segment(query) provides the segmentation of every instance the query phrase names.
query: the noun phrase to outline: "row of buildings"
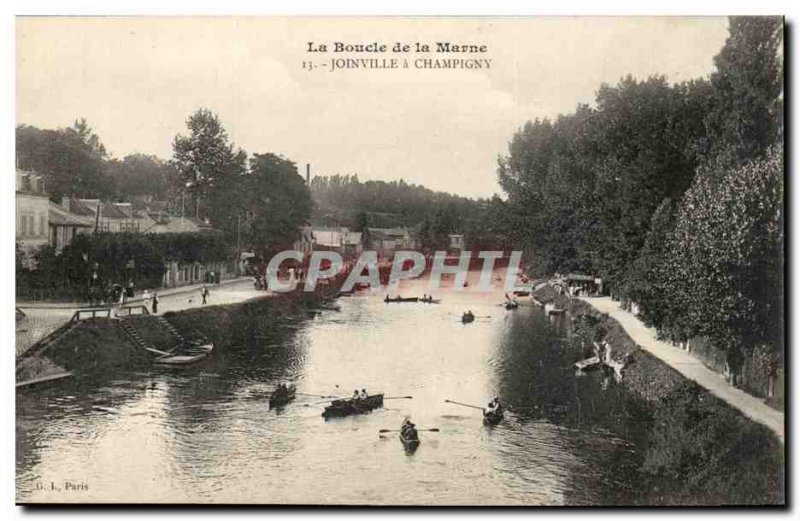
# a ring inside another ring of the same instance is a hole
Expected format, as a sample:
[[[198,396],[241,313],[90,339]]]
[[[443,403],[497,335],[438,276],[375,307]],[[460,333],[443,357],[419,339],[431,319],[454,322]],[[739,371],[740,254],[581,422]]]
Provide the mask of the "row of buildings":
[[[59,251],[65,247],[79,234],[99,232],[118,233],[184,233],[199,232],[211,229],[208,223],[186,216],[177,217],[170,215],[164,202],[137,198],[129,202],[104,202],[97,199],[87,199],[64,197],[59,204],[50,200],[43,177],[33,172],[16,169],[16,242],[28,267],[35,268],[34,253],[43,246],[51,246]],[[214,272],[226,276],[227,266],[223,263],[206,266],[198,264],[186,265],[171,262],[165,268],[163,287],[172,287],[204,281],[207,273]]]
[[[301,229],[301,235],[299,239],[294,245],[294,249],[307,255],[316,250],[327,250],[336,251],[346,257],[358,256],[363,251],[376,251],[380,257],[390,258],[398,250],[417,250],[420,246],[419,242],[408,228],[404,227],[385,228],[367,227],[361,232],[353,231],[346,227],[326,227],[306,226]],[[458,253],[465,249],[464,235],[452,233],[449,237],[449,250]]]
[[[166,203],[138,198],[132,202],[103,202],[97,199],[85,199],[64,197],[59,205],[50,200],[42,176],[29,171],[16,170],[16,240],[23,252],[29,255],[38,248],[48,245],[60,250],[71,242],[75,236],[82,233],[103,232],[119,233],[128,232],[153,233],[174,233],[203,231],[210,228],[208,224],[190,217],[175,217],[166,212]]]

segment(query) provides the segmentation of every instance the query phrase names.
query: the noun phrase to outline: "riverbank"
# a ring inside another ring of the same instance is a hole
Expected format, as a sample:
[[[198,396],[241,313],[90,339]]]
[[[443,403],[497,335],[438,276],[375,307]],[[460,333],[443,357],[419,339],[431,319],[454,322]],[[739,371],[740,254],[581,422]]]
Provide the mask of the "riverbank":
[[[121,368],[145,366],[152,363],[153,356],[125,332],[121,325],[123,321],[137,331],[142,339],[156,349],[165,351],[174,347],[178,339],[175,334],[160,318],[166,319],[184,338],[206,337],[215,343],[215,354],[223,351],[231,342],[244,341],[247,334],[257,335],[252,325],[264,323],[264,317],[269,317],[269,322],[278,323],[291,316],[300,318],[307,317],[317,303],[332,298],[338,290],[334,287],[322,286],[320,290],[310,293],[299,291],[282,294],[267,294],[250,289],[238,293],[217,291],[212,293],[210,300],[222,303],[202,305],[199,297],[188,299],[186,306],[176,305],[178,309],[158,315],[144,315],[122,319],[108,318],[87,319],[68,327],[53,341],[18,358],[16,368],[16,382],[21,383],[45,381],[49,378],[69,373],[76,376],[103,373]],[[252,320],[260,316],[260,321]]]
[[[541,303],[550,303],[569,312],[573,343],[588,350],[595,341],[604,340],[608,343],[613,361],[624,365],[620,384],[628,391],[632,399],[640,402],[650,425],[646,438],[640,441],[636,457],[639,472],[643,481],[641,504],[785,504],[785,450],[783,442],[783,425],[757,421],[752,409],[735,400],[724,400],[732,391],[743,392],[729,386],[720,375],[702,376],[698,382],[692,376],[698,375],[699,360],[683,366],[678,359],[649,351],[653,344],[626,320],[617,313],[610,314],[592,305],[595,299],[572,299],[560,294],[549,284],[540,284],[532,294]],[[729,389],[724,392],[716,385],[703,386],[711,376],[722,381]],[[761,402],[761,406],[780,415]]]

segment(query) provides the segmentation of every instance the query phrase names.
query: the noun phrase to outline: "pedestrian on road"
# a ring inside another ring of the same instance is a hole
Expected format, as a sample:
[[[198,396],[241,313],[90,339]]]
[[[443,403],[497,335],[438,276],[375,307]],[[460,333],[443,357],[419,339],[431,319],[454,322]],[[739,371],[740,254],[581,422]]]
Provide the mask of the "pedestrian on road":
[[[147,289],[146,288],[143,292],[142,296],[143,304],[147,307],[149,308],[151,303],[151,295]]]
[[[207,302],[207,297],[209,296],[209,292],[206,286],[204,285],[201,289],[202,303],[204,306]]]
[[[153,293],[152,304],[152,313],[157,315],[158,311],[158,302],[159,304],[158,296],[156,292]]]

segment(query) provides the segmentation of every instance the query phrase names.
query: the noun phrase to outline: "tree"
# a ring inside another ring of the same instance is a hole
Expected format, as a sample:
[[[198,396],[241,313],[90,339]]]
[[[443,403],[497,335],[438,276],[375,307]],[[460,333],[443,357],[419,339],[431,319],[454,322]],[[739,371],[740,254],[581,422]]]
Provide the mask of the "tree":
[[[717,71],[710,77],[713,88],[713,100],[712,107],[705,119],[710,141],[709,162],[720,161],[722,170],[727,166],[737,166],[764,154],[769,147],[781,138],[783,75],[783,21],[781,17],[730,17],[729,36],[722,50],[714,59]]]
[[[366,212],[362,211],[356,215],[355,224],[355,232],[363,232],[369,225],[368,216]]]
[[[313,202],[308,188],[303,178],[298,174],[295,163],[275,154],[255,154],[250,160],[250,173],[243,184],[246,190],[249,220],[245,236],[246,243],[254,250],[266,258],[276,251],[289,248],[298,237],[300,227],[307,223],[313,209]]]
[[[98,136],[91,130],[84,118],[76,121],[71,127],[54,130],[44,130],[25,125],[19,125],[16,129],[16,144],[17,160],[20,168],[33,170],[44,176],[46,188],[52,199],[58,203],[63,196],[94,198],[108,198],[113,192],[111,181],[107,173],[107,163],[108,155]]]
[[[123,200],[128,199],[132,196],[147,196],[157,199],[163,198],[175,185],[179,184],[178,173],[175,166],[153,155],[139,154],[131,154],[126,156],[121,160],[112,159],[108,164],[108,169],[117,197]]]
[[[775,353],[782,350],[783,328],[783,155],[778,149],[771,149],[765,157],[752,161],[741,167],[726,171],[702,171],[685,197],[677,214],[674,235],[668,249],[667,265],[674,268],[670,297],[677,306],[685,310],[685,323],[689,333],[707,336],[715,346],[727,352],[732,370],[738,370],[743,357],[761,345],[769,346]]]
[[[209,218],[213,226],[229,230],[236,218],[229,205],[237,200],[240,195],[237,191],[239,184],[236,178],[246,172],[246,153],[240,149],[235,151],[217,115],[205,108],[200,108],[187,119],[188,136],[178,134],[173,141],[173,161],[187,189],[192,196],[191,211],[197,218]]]

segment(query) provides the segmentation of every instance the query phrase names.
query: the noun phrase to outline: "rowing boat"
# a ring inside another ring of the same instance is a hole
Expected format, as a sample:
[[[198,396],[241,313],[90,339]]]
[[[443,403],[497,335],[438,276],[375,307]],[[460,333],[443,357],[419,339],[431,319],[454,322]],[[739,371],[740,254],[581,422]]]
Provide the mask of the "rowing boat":
[[[475,320],[475,316],[473,314],[469,313],[464,313],[466,314],[463,314],[461,319],[462,323],[470,323],[474,321]]]
[[[418,302],[433,304],[437,304],[441,303],[441,300],[439,299],[427,298],[422,298],[418,300],[420,301]]]
[[[419,297],[409,297],[405,298],[399,297],[392,298],[386,297],[383,302],[390,303],[394,303],[413,302],[417,302],[420,300]]]
[[[498,425],[503,418],[503,412],[502,408],[496,411],[492,411],[484,410],[483,416],[483,420],[485,424],[492,426]]]
[[[411,451],[416,449],[420,443],[419,437],[417,431],[410,428],[408,431],[400,433],[399,437],[404,447],[407,451]]]
[[[332,401],[330,406],[325,407],[322,416],[326,418],[339,417],[343,417],[353,415],[366,413],[383,406],[384,395],[382,393],[368,396],[366,399],[342,399]]]
[[[295,398],[296,394],[296,385],[289,385],[285,391],[281,389],[277,389],[270,395],[269,404],[270,408],[275,408],[286,404]]]
[[[205,344],[190,344],[186,347],[179,348],[176,352],[165,354],[155,359],[156,364],[160,364],[173,366],[178,365],[188,365],[205,359],[213,349],[213,344],[209,343]]]

